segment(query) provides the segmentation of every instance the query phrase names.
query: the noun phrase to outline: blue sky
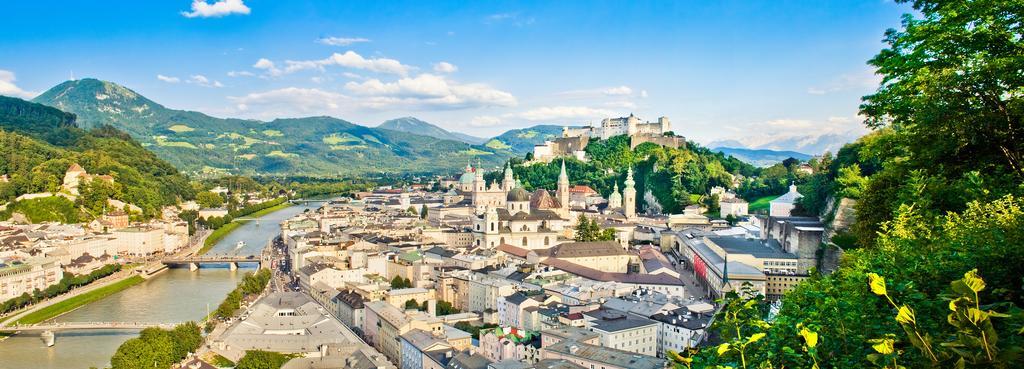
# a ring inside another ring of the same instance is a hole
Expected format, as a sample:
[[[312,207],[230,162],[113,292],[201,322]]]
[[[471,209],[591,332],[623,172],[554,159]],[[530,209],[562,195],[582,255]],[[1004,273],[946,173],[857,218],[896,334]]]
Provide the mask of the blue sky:
[[[724,1],[720,2],[646,1],[455,2],[433,1],[308,1],[209,0],[204,4],[181,1],[15,2],[5,4],[4,22],[0,22],[0,94],[29,97],[70,78],[93,77],[122,84],[168,107],[201,111],[214,116],[264,119],[328,114],[370,127],[390,118],[412,115],[456,131],[482,136],[541,123],[578,125],[599,121],[601,117],[634,113],[646,120],[668,115],[676,132],[699,141],[738,139],[753,146],[769,137],[862,131],[856,115],[860,97],[874,90],[878,80],[865,62],[881,49],[884,30],[899,26],[900,15],[911,9],[888,1]]]

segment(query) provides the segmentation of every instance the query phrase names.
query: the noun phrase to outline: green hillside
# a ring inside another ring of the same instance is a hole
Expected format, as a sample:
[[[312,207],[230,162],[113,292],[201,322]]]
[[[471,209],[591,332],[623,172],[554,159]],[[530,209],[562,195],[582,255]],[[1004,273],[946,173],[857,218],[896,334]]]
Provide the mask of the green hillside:
[[[76,116],[50,107],[14,98],[0,96],[0,174],[8,176],[8,181],[0,183],[0,203],[8,203],[24,193],[59,192],[66,170],[75,162],[92,174],[111,175],[115,180],[113,185],[82,186],[77,208],[97,213],[103,209],[102,201],[109,197],[140,206],[145,216],[155,216],[162,206],[176,203],[181,198],[191,198],[194,192],[188,181],[170,164],[160,159],[124,133],[110,127],[100,127],[87,131],[76,127]],[[36,205],[50,209],[31,209],[31,203],[10,204],[10,209],[24,209],[28,213],[40,214],[40,219],[65,218],[68,213],[68,204],[60,201],[33,201]],[[10,215],[9,211],[0,218],[5,218]]]
[[[418,119],[414,117],[404,117],[395,119],[388,120],[380,124],[377,128],[409,133],[442,139],[462,142],[470,144],[484,144],[487,140],[482,138],[476,137],[461,133],[449,131],[430,123]]]
[[[79,123],[85,128],[110,125],[126,132],[162,158],[186,172],[232,172],[244,174],[269,174],[335,176],[383,172],[436,171],[454,170],[467,161],[479,159],[485,163],[495,164],[502,162],[510,155],[508,151],[394,130],[366,127],[333,117],[312,117],[266,121],[215,118],[198,112],[169,109],[123,86],[94,79],[83,79],[65,82],[48,90],[33,101],[77,114]]]
[[[622,135],[603,140],[591,140],[586,149],[588,161],[583,162],[572,159],[566,161],[567,172],[573,185],[588,185],[606,197],[610,194],[616,183],[623,190],[628,168],[634,169],[634,178],[638,195],[637,210],[644,211],[653,206],[660,206],[663,213],[679,213],[686,206],[693,203],[695,194],[697,199],[715,186],[731,187],[733,175],[738,174],[748,176],[758,171],[754,167],[738,160],[690,143],[685,147],[676,149],[663,147],[652,143],[644,143],[631,150],[628,136]],[[519,165],[520,159],[514,159],[513,171],[527,190],[538,188],[554,189],[560,170],[561,160],[543,164]],[[648,190],[657,201],[657,205],[647,203],[643,198]],[[499,180],[500,173],[487,173],[487,179]]]
[[[538,125],[532,127],[509,130],[500,135],[489,140],[485,145],[492,148],[505,149],[509,149],[518,154],[524,154],[533,151],[533,147],[538,144],[542,144],[546,140],[553,139],[562,136],[562,126],[552,125]]]

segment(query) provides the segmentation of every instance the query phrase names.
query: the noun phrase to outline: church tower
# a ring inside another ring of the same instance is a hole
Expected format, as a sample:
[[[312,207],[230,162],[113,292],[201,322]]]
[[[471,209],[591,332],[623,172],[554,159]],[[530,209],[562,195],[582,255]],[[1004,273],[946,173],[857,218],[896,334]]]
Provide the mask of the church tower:
[[[557,187],[557,198],[563,211],[566,215],[568,214],[570,197],[569,190],[569,180],[567,174],[565,165],[565,161],[563,159],[561,168],[561,172],[558,178]]]
[[[624,183],[625,187],[623,191],[623,200],[624,214],[628,220],[636,217],[636,191],[634,188],[635,182],[633,178],[633,172],[631,166],[628,171],[627,177]]]
[[[478,162],[478,166],[474,170],[474,193],[481,193],[486,191],[486,183],[484,179],[484,173]]]
[[[619,192],[618,185],[616,181],[612,192],[608,198],[608,209],[614,209],[622,207],[622,198]]]
[[[506,167],[504,173],[504,178],[502,182],[502,189],[507,195],[515,186],[515,180],[513,176],[513,172],[511,168],[509,163]]]

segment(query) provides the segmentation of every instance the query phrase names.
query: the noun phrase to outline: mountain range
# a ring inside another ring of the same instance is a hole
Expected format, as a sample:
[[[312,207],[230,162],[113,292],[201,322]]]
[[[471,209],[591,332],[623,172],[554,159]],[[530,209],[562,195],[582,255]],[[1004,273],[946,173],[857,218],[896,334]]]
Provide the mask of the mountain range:
[[[373,173],[452,171],[462,167],[469,161],[480,161],[486,166],[497,166],[516,153],[499,145],[486,146],[468,143],[484,141],[477,138],[453,133],[414,118],[402,118],[385,122],[378,127],[368,127],[327,116],[282,119],[267,121],[216,118],[198,112],[170,109],[120,85],[94,79],[65,81],[32,100],[76,115],[79,126],[87,128],[109,125],[126,132],[161,157],[186,172],[299,175],[345,175]]]
[[[426,122],[414,117],[401,117],[403,118],[392,119],[381,123],[377,128],[410,133],[442,139],[462,142],[473,145],[479,145],[485,143],[487,139],[456,132],[452,132],[430,123]]]
[[[813,156],[795,151],[780,151],[764,149],[752,149],[729,147],[717,147],[712,149],[713,152],[721,152],[727,156],[732,156],[744,162],[751,164],[755,166],[764,167],[770,166],[781,162],[791,157],[803,161],[809,160]]]
[[[485,166],[498,166],[510,157],[532,152],[534,145],[561,136],[563,125],[542,125],[510,130],[490,139],[453,132],[414,117],[403,117],[385,121],[373,128],[328,116],[279,119],[268,121],[214,117],[198,112],[168,108],[116,83],[88,78],[63,82],[36,97],[33,102],[51,106],[76,115],[78,127],[89,129],[108,125],[126,132],[145,147],[183,171],[195,174],[295,175],[340,176],[376,173],[425,172],[451,172],[459,170],[468,162],[480,162]],[[853,140],[846,137],[823,135],[816,140],[790,137],[783,143],[760,142],[758,146],[730,141],[715,142],[709,147],[723,147],[742,160],[758,165],[767,165],[791,156],[801,158],[807,155],[737,150],[742,148],[773,149],[795,146],[806,148],[795,151],[817,153]]]
[[[706,146],[711,147],[781,151],[791,151],[813,155],[819,155],[827,151],[834,153],[845,144],[852,142],[865,133],[856,130],[840,132],[829,132],[821,134],[783,134],[756,136],[738,139],[719,140],[708,142]]]

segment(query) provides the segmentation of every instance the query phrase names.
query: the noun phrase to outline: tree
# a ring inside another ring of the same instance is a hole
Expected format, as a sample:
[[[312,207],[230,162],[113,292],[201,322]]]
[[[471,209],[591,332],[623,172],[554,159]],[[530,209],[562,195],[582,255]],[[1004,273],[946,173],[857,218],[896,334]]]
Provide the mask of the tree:
[[[732,214],[727,214],[725,218],[724,219],[728,222],[730,226],[735,226],[737,223],[738,219]]]
[[[460,311],[453,306],[452,303],[442,300],[438,300],[436,306],[436,315],[441,316],[459,313]]]
[[[196,195],[196,201],[201,207],[206,208],[221,208],[224,204],[224,199],[221,195],[208,191],[204,191],[206,192],[201,192]]]
[[[397,275],[391,280],[391,289],[411,288],[413,283],[407,278],[403,278]]]
[[[787,169],[792,170],[794,166],[798,165],[800,162],[800,160],[792,157],[790,157],[782,161],[782,166],[786,168]]]
[[[404,305],[406,310],[419,310],[420,308],[420,304],[414,299],[410,299],[406,301]]]
[[[867,185],[867,178],[862,176],[860,166],[856,164],[851,164],[853,165],[843,167],[839,169],[839,173],[836,179],[837,189],[837,196],[842,197],[856,199],[860,198],[862,192]]]
[[[407,214],[408,213],[412,215],[418,215],[416,208],[414,206],[410,206],[407,210]]]
[[[290,357],[281,353],[258,350],[248,350],[245,354],[237,363],[236,369],[280,369],[286,362],[290,360]]]
[[[419,216],[420,214],[421,219],[426,219],[428,214],[428,208],[426,204],[423,204],[420,211]]]
[[[709,196],[705,196],[703,203],[707,208],[709,213],[717,213],[720,211],[719,202],[719,194],[714,194]]]
[[[600,225],[595,220],[591,220],[583,214],[578,217],[578,222],[576,228],[576,235],[575,240],[579,242],[610,241],[615,239],[615,231],[612,229],[601,229]]]

